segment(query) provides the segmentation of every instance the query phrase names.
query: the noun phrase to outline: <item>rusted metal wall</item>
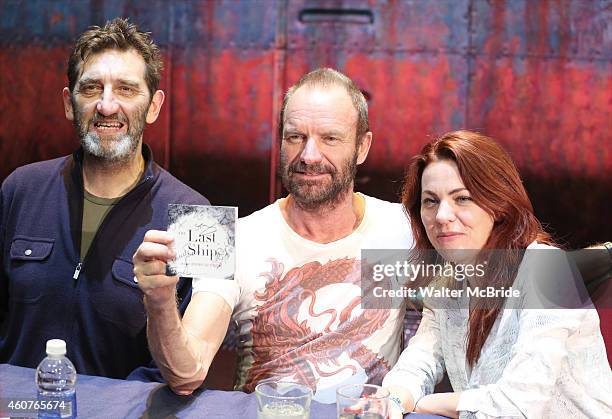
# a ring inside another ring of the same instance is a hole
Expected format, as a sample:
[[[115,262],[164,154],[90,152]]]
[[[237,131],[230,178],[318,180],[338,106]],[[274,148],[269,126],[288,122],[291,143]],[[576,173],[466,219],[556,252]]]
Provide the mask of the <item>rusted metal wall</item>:
[[[74,38],[87,27],[117,16],[126,16],[152,33],[164,52],[166,66],[161,83],[168,96],[159,120],[145,131],[145,141],[152,145],[158,161],[217,204],[239,204],[242,216],[262,207],[282,192],[274,171],[278,160],[277,117],[282,92],[305,72],[319,66],[332,66],[350,75],[369,97],[374,144],[367,162],[358,174],[357,189],[394,201],[407,160],[435,135],[458,128],[476,129],[496,138],[510,151],[522,174],[540,219],[561,239],[574,247],[612,237],[610,214],[612,154],[612,2],[575,0],[503,1],[471,0],[209,0],[195,1],[57,0],[1,1],[0,8],[0,180],[18,165],[70,153],[78,144],[70,123],[64,119],[61,101],[67,56]]]

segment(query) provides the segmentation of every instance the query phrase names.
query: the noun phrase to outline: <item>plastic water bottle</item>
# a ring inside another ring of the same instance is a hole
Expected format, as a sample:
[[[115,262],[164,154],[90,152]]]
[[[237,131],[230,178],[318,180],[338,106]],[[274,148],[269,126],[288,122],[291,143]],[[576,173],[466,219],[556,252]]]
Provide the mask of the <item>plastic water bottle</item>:
[[[77,374],[74,366],[70,360],[66,357],[66,345],[65,341],[58,339],[47,340],[46,349],[47,357],[43,359],[37,368],[36,373],[36,382],[38,390],[38,400],[39,412],[38,416],[40,419],[77,418],[76,394],[75,389]]]

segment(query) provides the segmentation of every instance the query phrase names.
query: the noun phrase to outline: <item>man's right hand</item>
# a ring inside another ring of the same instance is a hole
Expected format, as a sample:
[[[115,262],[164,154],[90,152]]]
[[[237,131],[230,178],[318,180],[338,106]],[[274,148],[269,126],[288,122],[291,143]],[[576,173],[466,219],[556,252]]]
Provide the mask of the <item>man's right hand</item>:
[[[201,386],[207,374],[213,359],[221,344],[226,333],[232,314],[232,309],[223,297],[213,292],[197,292],[192,297],[181,320],[176,303],[176,285],[179,277],[166,275],[166,262],[174,258],[175,254],[171,247],[174,239],[168,232],[151,230],[146,233],[143,242],[139,247],[133,257],[134,271],[139,286],[145,295],[144,300],[147,313],[147,338],[152,355],[169,386],[177,394],[188,395]]]
[[[150,230],[144,235],[144,240],[138,248],[133,257],[134,270],[134,274],[140,288],[145,295],[145,299],[148,304],[161,305],[170,301],[175,305],[176,295],[176,285],[178,281],[178,276],[166,276],[166,265],[167,261],[175,257],[175,253],[170,247],[174,240],[173,236],[169,232],[154,230]]]

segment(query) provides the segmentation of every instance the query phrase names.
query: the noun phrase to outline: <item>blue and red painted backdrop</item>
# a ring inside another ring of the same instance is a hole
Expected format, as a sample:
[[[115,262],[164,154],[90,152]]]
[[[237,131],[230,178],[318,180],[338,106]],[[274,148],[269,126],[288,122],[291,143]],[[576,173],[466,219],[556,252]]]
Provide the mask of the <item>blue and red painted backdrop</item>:
[[[333,66],[353,78],[368,96],[374,144],[367,162],[358,172],[357,189],[378,197],[396,200],[406,163],[430,138],[461,127],[476,130],[498,139],[511,154],[519,168],[538,215],[556,237],[573,247],[612,238],[611,205],[612,183],[612,3],[608,0],[189,0],[54,0],[1,0],[0,5],[0,180],[21,164],[66,155],[78,145],[73,128],[64,118],[61,100],[67,57],[74,39],[87,27],[122,15],[152,33],[164,52],[165,66],[161,85],[168,95],[159,120],[145,132],[145,139],[152,147],[158,161],[185,182],[206,195],[214,204],[239,205],[242,216],[262,207],[282,193],[275,170],[278,159],[277,117],[283,92],[306,71],[322,66]],[[602,325],[611,321],[612,310],[600,311]],[[601,327],[611,351],[612,327]]]
[[[559,239],[575,247],[612,237],[610,217],[612,154],[612,5],[609,1],[555,0],[526,1],[448,0],[205,0],[197,1],[57,0],[1,1],[0,8],[0,180],[18,165],[70,153],[78,144],[71,124],[62,116],[61,89],[66,85],[65,66],[72,42],[86,27],[123,15],[152,33],[164,51],[165,67],[161,84],[168,97],[159,120],[145,132],[145,141],[152,145],[157,160],[216,204],[240,205],[242,216],[262,207],[282,192],[275,173],[278,158],[277,117],[282,93],[306,71],[321,66],[332,66],[351,76],[368,95],[374,144],[366,164],[359,171],[356,188],[372,195],[395,200],[407,161],[432,137],[457,128],[475,129],[499,139],[517,163],[540,218]]]

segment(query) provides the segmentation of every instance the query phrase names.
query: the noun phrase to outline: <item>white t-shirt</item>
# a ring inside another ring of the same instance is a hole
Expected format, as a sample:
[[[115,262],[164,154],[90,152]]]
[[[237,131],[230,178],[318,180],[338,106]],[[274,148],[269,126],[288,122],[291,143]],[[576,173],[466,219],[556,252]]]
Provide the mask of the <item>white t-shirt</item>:
[[[379,384],[399,356],[404,309],[361,309],[360,266],[361,249],[409,249],[414,244],[407,216],[401,205],[362,195],[365,200],[365,214],[358,228],[348,236],[331,243],[321,244],[303,238],[290,228],[282,215],[279,201],[238,221],[236,235],[236,270],[234,280],[193,279],[193,292],[213,292],[224,298],[233,310],[232,320],[237,323],[239,333],[237,390],[252,391],[258,382],[269,377],[293,379],[309,384],[314,390],[314,399],[326,403],[334,403],[336,387],[344,384],[369,382]]]

